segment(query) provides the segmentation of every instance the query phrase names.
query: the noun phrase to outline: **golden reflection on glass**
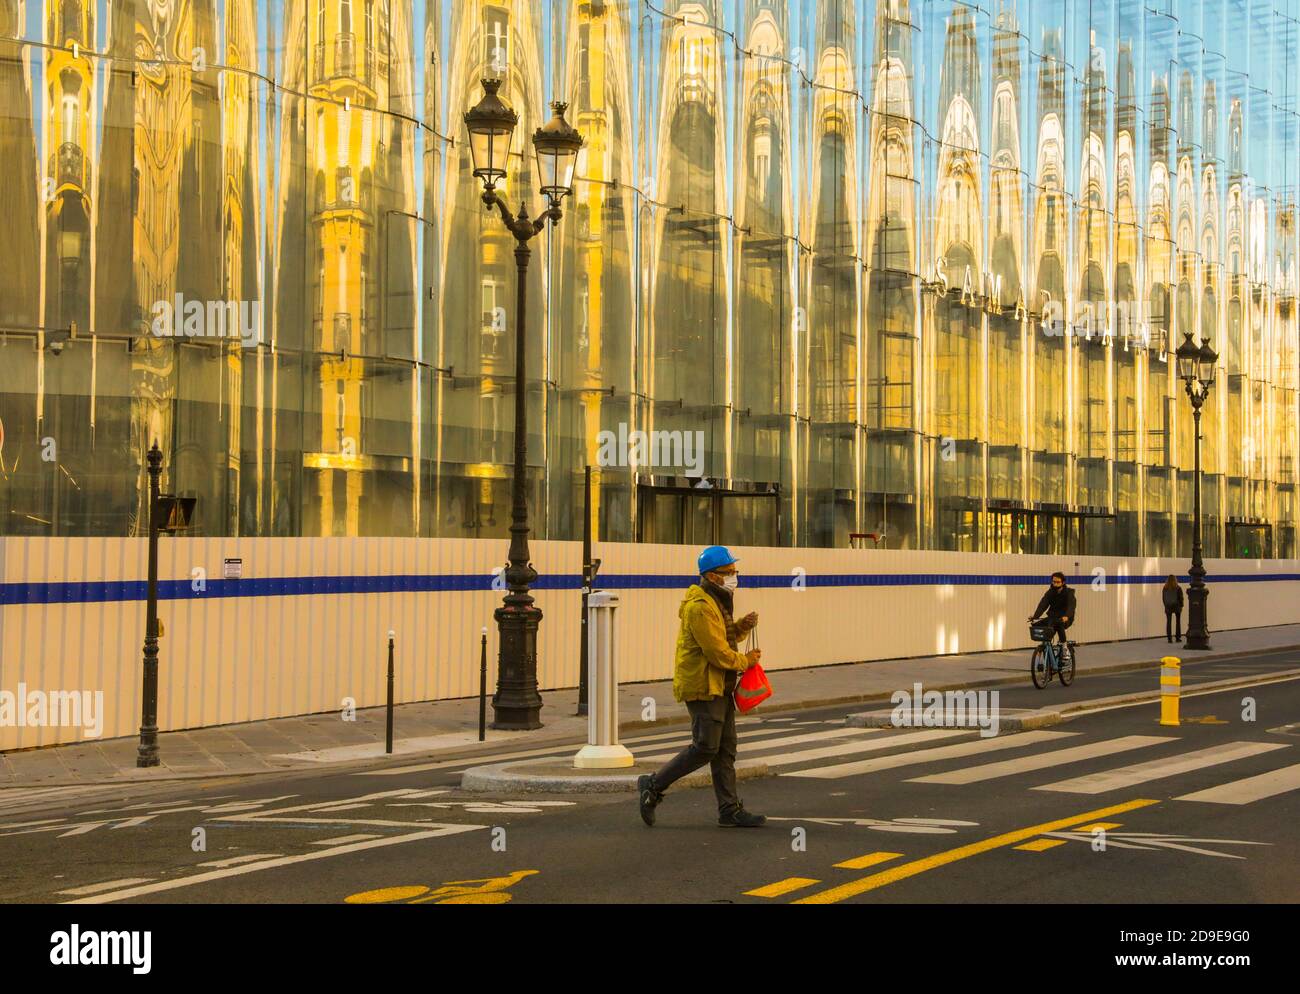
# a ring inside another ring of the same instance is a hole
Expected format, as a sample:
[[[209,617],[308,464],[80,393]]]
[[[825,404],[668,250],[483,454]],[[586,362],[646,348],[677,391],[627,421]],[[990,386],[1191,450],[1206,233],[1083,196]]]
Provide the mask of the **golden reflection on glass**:
[[[166,453],[164,487],[199,499],[195,531],[208,535],[505,537],[516,394],[527,397],[530,519],[538,538],[578,539],[586,514],[603,540],[844,546],[865,533],[878,547],[1059,554],[1176,555],[1190,546],[1192,420],[1168,354],[1188,331],[1220,352],[1219,382],[1203,417],[1207,554],[1295,556],[1300,342],[1295,303],[1300,0],[1120,0],[1084,5],[1052,0],[434,0],[0,0],[0,204],[6,232],[0,256],[0,530],[13,535],[139,535],[145,510],[144,452],[157,439]],[[586,139],[563,222],[534,243],[527,288],[527,384],[514,383],[517,282],[513,239],[483,207],[460,120],[489,75],[520,116],[503,194],[538,211],[530,137],[558,98]],[[581,499],[585,465],[596,478],[591,506]]]

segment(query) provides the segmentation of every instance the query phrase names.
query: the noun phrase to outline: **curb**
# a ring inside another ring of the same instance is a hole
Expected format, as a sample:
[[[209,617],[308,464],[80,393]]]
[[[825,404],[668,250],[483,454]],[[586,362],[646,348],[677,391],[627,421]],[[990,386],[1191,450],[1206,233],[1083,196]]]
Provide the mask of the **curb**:
[[[572,774],[540,772],[529,767],[556,766],[555,761],[543,759],[470,768],[462,774],[461,789],[469,791],[486,792],[557,793],[631,793],[636,791],[637,777],[659,767],[640,764],[630,768],[632,772],[614,771],[599,773],[574,770]],[[772,775],[766,763],[758,760],[742,761],[736,763],[736,777],[738,781]],[[690,774],[677,782],[674,787],[698,788],[712,785],[711,773],[706,769]]]

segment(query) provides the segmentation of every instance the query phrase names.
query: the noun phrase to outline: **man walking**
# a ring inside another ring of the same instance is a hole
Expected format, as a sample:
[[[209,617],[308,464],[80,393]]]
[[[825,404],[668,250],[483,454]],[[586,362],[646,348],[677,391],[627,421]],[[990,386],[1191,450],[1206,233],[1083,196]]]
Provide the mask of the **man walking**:
[[[719,814],[718,825],[725,827],[756,827],[765,824],[765,817],[745,811],[736,791],[735,765],[737,742],[733,693],[740,673],[762,657],[758,649],[742,655],[737,649],[739,641],[758,623],[757,613],[751,612],[737,621],[733,619],[733,595],[739,581],[736,560],[724,546],[710,546],[696,560],[701,582],[690,586],[679,609],[680,627],[676,648],[673,689],[676,700],[685,702],[692,719],[692,743],[656,773],[638,777],[640,815],[648,827],[655,823],[655,811],[669,785],[706,764],[710,765]]]

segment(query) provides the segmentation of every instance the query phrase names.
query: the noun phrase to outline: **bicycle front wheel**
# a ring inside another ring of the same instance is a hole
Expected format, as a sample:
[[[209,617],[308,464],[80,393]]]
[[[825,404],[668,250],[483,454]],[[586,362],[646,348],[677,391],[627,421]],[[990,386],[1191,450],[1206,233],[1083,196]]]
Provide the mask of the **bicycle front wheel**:
[[[1044,688],[1051,679],[1045,652],[1041,645],[1034,650],[1031,660],[1031,678],[1035,687],[1040,690]]]
[[[1065,646],[1062,651],[1062,657],[1058,676],[1063,686],[1070,686],[1075,678],[1076,658],[1076,649],[1072,646]]]

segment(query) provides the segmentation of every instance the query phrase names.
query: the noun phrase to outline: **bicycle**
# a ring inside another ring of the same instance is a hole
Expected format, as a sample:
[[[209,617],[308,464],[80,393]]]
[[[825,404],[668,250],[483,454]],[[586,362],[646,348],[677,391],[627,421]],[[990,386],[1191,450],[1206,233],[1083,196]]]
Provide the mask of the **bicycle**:
[[[1070,686],[1074,680],[1076,669],[1076,642],[1068,640],[1060,644],[1054,643],[1055,629],[1048,620],[1036,621],[1030,621],[1030,637],[1038,643],[1032,654],[1030,672],[1034,686],[1040,690],[1045,688],[1054,675],[1058,676],[1063,686]]]

